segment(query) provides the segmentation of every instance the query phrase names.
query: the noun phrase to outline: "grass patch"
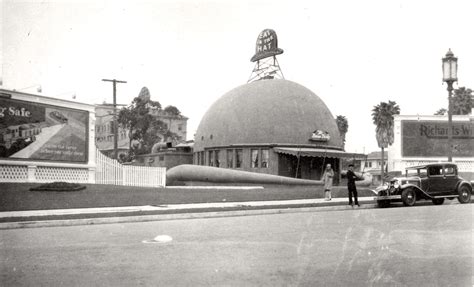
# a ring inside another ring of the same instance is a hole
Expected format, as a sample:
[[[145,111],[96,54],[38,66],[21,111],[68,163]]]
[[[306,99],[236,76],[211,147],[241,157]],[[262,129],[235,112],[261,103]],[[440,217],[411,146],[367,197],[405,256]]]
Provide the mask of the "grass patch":
[[[276,186],[254,190],[198,189],[194,190],[175,188],[174,189],[92,184],[82,184],[87,188],[74,192],[59,192],[53,191],[31,192],[29,188],[35,188],[42,185],[38,183],[0,183],[0,211],[46,210],[53,209],[108,207],[154,205],[180,204],[197,203],[223,202],[266,201],[278,200],[309,199],[324,198],[323,187],[312,187]],[[332,198],[341,197],[347,198],[347,187],[333,187]],[[359,196],[373,196],[372,192],[365,188],[358,188]]]

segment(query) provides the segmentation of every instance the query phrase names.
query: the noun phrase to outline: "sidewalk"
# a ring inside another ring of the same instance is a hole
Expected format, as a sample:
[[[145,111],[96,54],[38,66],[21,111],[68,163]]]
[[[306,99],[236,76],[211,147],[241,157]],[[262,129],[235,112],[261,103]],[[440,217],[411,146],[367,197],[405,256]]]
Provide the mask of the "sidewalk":
[[[194,204],[172,204],[155,206],[151,205],[137,206],[94,208],[62,209],[19,211],[0,212],[0,229],[32,227],[59,226],[93,224],[135,222],[140,221],[166,220],[213,217],[236,216],[292,212],[332,210],[336,209],[338,210],[351,209],[346,198],[334,198],[330,201],[319,199],[283,200],[263,201],[231,202],[196,203]],[[355,208],[362,208],[373,207],[374,200],[373,197],[360,197],[359,202],[364,205]],[[369,207],[365,205],[372,203]]]

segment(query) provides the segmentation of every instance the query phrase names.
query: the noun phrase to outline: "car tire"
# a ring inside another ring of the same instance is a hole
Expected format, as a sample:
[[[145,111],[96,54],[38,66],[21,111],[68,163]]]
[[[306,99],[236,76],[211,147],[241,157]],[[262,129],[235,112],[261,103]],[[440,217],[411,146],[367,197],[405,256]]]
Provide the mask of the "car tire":
[[[411,206],[415,205],[416,199],[416,192],[412,188],[408,188],[408,189],[403,190],[402,195],[401,194],[402,201],[405,206]]]
[[[433,204],[436,205],[442,205],[444,203],[445,199],[446,198],[434,198],[436,199],[432,199]]]
[[[386,208],[390,206],[390,200],[377,200],[377,206],[380,208]]]
[[[471,194],[472,192],[470,188],[466,185],[463,185],[458,188],[458,192],[459,196],[458,197],[458,201],[463,204],[465,203],[469,203],[471,199]]]

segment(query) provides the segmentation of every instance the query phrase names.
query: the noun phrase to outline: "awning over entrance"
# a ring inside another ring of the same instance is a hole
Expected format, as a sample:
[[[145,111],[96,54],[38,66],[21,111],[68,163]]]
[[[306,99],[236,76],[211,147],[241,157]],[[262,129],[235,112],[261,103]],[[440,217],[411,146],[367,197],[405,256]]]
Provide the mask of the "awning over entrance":
[[[354,153],[350,153],[342,151],[325,149],[317,148],[292,148],[288,147],[282,148],[277,147],[279,148],[274,148],[274,151],[278,153],[294,155],[294,156],[313,157],[341,158],[346,158],[364,160],[367,156],[364,154]]]

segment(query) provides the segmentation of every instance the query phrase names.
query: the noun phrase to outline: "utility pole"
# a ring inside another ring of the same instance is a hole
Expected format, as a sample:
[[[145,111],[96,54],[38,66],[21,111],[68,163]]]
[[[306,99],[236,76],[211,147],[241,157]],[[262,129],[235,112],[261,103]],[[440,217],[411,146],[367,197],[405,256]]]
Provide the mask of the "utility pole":
[[[114,159],[118,160],[118,131],[117,112],[116,93],[116,83],[127,83],[126,81],[122,81],[114,79],[110,80],[111,79],[102,79],[102,81],[108,82],[112,82],[113,84],[113,104],[114,110],[113,114],[114,138]]]

